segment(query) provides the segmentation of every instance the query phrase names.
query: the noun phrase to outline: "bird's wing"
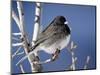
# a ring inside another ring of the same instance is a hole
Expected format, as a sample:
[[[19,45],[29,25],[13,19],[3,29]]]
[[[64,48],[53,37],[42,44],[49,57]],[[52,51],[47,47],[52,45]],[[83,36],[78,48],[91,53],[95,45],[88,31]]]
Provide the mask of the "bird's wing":
[[[54,20],[41,32],[38,36],[38,40],[37,38],[36,44],[44,40],[45,40],[52,35],[54,30],[56,30],[57,27],[54,27],[54,23],[55,25]],[[51,35],[51,33],[52,33],[52,34]]]
[[[56,32],[54,31],[58,30],[58,27],[56,25],[55,27],[53,23],[50,25],[43,31],[39,34],[38,38],[36,43],[40,41],[41,39],[41,41],[45,39],[49,39],[47,38],[51,36]]]

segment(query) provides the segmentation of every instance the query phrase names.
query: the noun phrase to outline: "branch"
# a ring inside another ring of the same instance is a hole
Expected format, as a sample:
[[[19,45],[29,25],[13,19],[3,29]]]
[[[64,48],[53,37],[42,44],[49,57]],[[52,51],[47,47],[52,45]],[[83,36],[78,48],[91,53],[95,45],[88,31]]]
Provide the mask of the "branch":
[[[39,32],[40,26],[40,22],[41,10],[41,3],[37,2],[36,4],[35,13],[35,17],[34,22],[35,20],[34,27],[33,35],[32,42],[32,46],[36,45],[35,44],[36,39],[37,40]],[[36,66],[36,69],[32,68],[32,71],[37,70],[37,72],[39,72],[43,69],[42,68],[40,64],[37,64],[33,62]],[[39,62],[39,60],[35,61],[38,62]],[[32,55],[31,54],[31,56],[32,56]]]
[[[19,1],[17,1],[17,7],[20,21],[20,27],[22,35],[21,37],[22,37],[24,42],[23,46],[26,54],[28,54],[29,50],[30,50],[28,46],[29,41],[28,40],[26,37],[26,35],[24,29],[24,15],[22,3]],[[31,68],[35,67],[31,64],[33,64],[31,61],[35,58],[32,58],[28,57],[29,62],[31,66]]]
[[[40,26],[40,19],[41,13],[40,15],[41,11],[41,4],[40,3],[36,3],[35,14],[35,21],[34,19],[35,23],[34,26],[33,37],[32,42],[33,40],[32,45],[34,45],[36,40],[37,40],[39,32]]]
[[[21,30],[20,27],[20,23],[19,19],[14,11],[12,9],[12,17],[16,23],[19,29]]]
[[[73,66],[76,62],[77,61],[77,57],[76,56],[73,63],[72,61],[72,63],[67,70],[74,70],[75,68],[74,69],[75,65],[73,68]]]
[[[13,37],[12,38],[13,40],[20,41],[20,39]]]
[[[12,45],[13,47],[18,46],[22,46],[24,44],[22,43],[13,43]]]
[[[22,4],[21,2],[17,1],[17,7],[19,15],[20,21],[20,28],[22,33],[22,37],[24,41],[24,44],[23,45],[26,55],[30,52],[30,49],[28,45],[29,41],[26,36],[26,34],[24,30],[24,14]],[[35,55],[33,54],[29,56],[28,55],[29,64],[30,62],[32,72],[40,72],[41,70],[41,69],[40,65],[34,64],[33,62],[35,58]],[[38,2],[38,4],[39,4],[39,3]],[[37,24],[36,23],[36,25],[37,25]],[[35,33],[36,33],[36,32],[35,31]]]

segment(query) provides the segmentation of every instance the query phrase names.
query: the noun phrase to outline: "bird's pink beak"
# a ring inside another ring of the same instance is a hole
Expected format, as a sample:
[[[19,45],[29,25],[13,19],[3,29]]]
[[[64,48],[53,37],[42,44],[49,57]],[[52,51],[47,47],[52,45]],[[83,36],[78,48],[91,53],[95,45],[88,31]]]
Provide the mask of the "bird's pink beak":
[[[68,21],[67,21],[63,24],[68,24]]]

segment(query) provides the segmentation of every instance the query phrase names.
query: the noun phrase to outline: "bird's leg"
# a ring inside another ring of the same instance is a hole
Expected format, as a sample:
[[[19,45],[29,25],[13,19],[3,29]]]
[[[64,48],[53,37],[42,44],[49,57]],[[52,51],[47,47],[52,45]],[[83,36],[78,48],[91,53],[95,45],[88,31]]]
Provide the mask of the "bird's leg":
[[[33,61],[31,61],[35,64],[38,64],[40,60],[39,57],[40,56],[35,56]]]
[[[39,56],[35,56],[34,62],[35,61],[39,61],[39,59],[40,61]]]
[[[57,59],[60,52],[59,48],[58,50],[57,48],[56,51],[53,55],[52,53],[52,57],[51,60],[54,61]]]

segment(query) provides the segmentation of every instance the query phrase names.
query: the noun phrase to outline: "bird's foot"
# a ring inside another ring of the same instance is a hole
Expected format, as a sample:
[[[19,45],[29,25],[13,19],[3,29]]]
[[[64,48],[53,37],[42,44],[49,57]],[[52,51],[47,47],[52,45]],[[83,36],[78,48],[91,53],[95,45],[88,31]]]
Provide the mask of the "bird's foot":
[[[38,64],[40,59],[38,58],[40,57],[36,56],[35,57],[33,61],[34,64]]]
[[[52,56],[51,60],[54,61],[58,58],[60,51],[58,48],[54,54],[52,54]]]

